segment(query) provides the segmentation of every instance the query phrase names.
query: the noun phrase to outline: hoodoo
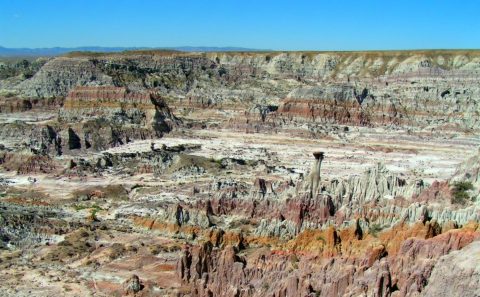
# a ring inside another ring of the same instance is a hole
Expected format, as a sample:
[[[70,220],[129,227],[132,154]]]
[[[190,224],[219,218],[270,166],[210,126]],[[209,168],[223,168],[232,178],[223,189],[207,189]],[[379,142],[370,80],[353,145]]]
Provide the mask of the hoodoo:
[[[324,152],[314,152],[313,155],[315,159],[314,163],[311,169],[311,171],[309,177],[309,184],[310,196],[312,199],[317,192],[320,182],[320,175],[321,165],[324,158]]]

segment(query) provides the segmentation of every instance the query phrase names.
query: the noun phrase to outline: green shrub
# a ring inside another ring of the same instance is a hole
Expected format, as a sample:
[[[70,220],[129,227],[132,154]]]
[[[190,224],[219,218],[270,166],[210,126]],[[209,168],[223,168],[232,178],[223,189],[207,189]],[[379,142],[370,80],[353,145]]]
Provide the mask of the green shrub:
[[[456,182],[454,185],[454,190],[457,191],[464,191],[473,190],[473,184],[469,181],[462,181],[460,182]]]
[[[467,181],[458,181],[460,182],[455,182],[453,186],[453,194],[452,203],[464,205],[466,202],[471,200],[472,199],[468,193],[469,190],[473,190],[473,185],[471,182]]]

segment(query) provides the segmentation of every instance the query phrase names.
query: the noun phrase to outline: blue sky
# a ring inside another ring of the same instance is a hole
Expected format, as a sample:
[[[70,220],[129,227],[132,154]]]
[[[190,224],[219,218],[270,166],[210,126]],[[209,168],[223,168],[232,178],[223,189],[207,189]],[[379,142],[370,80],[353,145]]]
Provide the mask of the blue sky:
[[[381,1],[371,0],[292,1],[230,0],[171,0],[167,1],[141,0],[0,0],[0,45],[6,47],[34,47],[121,46],[152,47],[187,46],[235,46],[264,49],[287,50],[350,50],[452,48],[480,48],[480,1],[414,0]]]

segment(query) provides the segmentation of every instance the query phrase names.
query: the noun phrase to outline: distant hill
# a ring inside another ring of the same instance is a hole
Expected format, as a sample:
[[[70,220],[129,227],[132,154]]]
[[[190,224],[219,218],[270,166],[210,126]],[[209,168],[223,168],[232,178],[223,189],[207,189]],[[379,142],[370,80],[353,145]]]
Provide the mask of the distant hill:
[[[65,47],[42,48],[7,48],[0,46],[0,57],[20,57],[43,56],[55,56],[64,54],[70,52],[88,51],[91,52],[119,52],[131,50],[151,50],[158,49],[173,50],[189,52],[211,52],[220,51],[218,52],[227,51],[261,51],[263,50],[238,47],[201,47],[203,46],[196,47],[192,46],[170,47],[94,47],[96,46],[86,47],[64,48]]]

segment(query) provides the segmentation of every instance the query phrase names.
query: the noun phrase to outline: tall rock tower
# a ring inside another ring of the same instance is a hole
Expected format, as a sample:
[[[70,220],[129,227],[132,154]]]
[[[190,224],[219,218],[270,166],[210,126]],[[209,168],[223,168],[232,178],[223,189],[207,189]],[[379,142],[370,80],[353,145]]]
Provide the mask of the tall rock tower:
[[[310,196],[313,197],[314,195],[317,191],[320,181],[320,171],[322,162],[324,158],[324,152],[314,152],[313,154],[315,158],[315,161],[311,169],[311,171],[308,179],[309,183]]]

